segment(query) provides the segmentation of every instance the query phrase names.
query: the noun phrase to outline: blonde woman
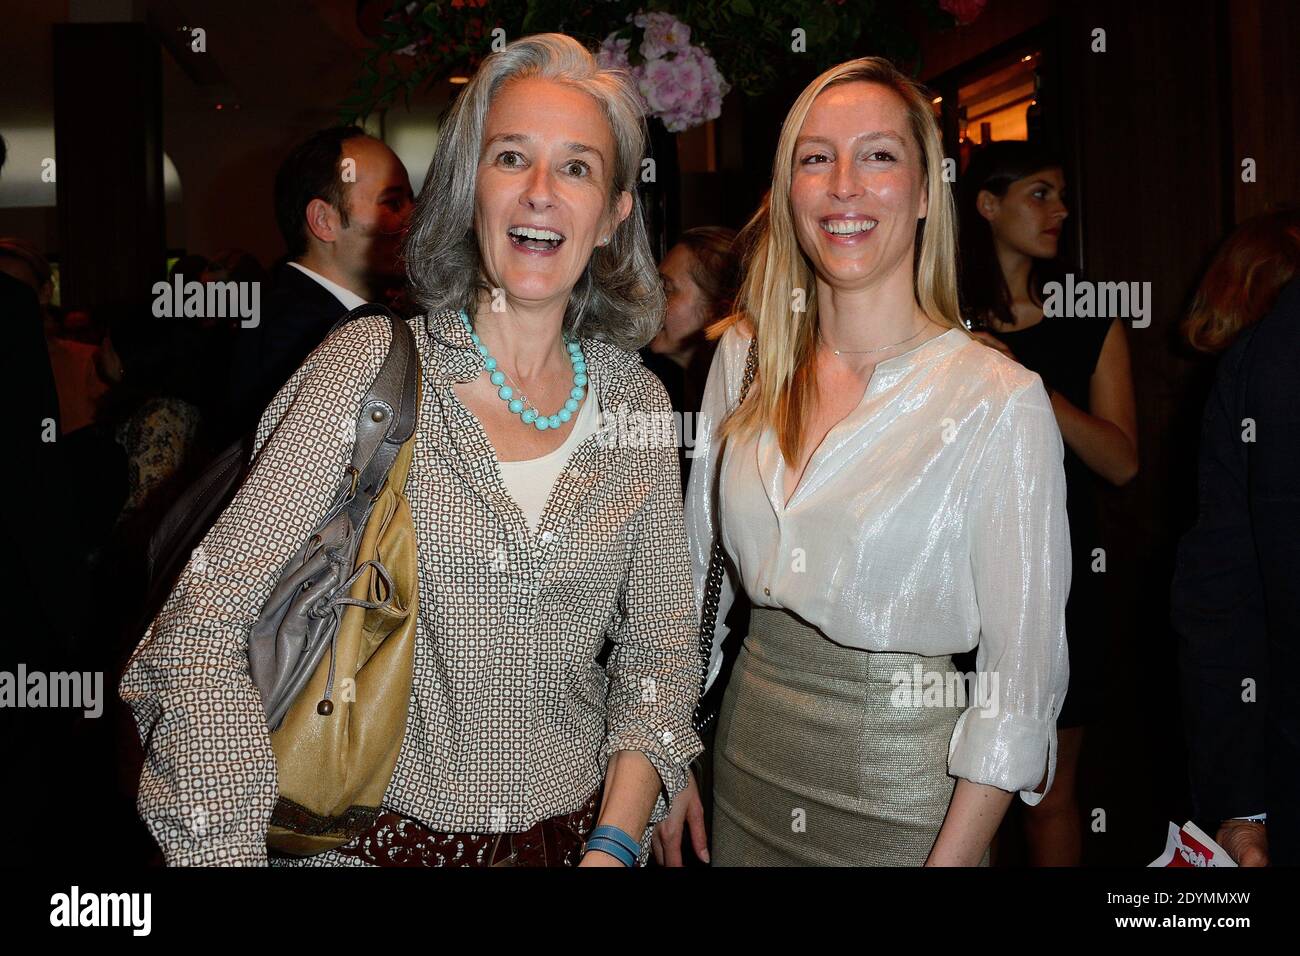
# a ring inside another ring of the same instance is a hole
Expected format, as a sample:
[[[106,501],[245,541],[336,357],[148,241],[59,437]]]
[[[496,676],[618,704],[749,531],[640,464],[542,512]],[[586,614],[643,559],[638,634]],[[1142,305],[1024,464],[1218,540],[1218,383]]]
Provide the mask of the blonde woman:
[[[942,176],[942,152],[928,99],[883,59],[864,58],[831,68],[802,92],[782,127],[770,194],[747,229],[754,244],[737,311],[726,323],[707,386],[686,510],[699,601],[715,533],[720,535],[729,564],[717,619],[723,622],[736,590],[742,587],[755,607],[722,703],[714,749],[713,862],[718,865],[978,865],[1015,793],[1033,806],[1053,784],[1056,720],[1068,681],[1064,612],[1070,577],[1062,440],[1040,377],[969,337],[958,321],[953,202]],[[957,681],[950,655],[976,647],[979,680]],[[750,341],[756,335],[756,375],[744,404],[737,404]],[[699,799],[692,787],[678,800],[667,827],[678,830]],[[718,624],[705,683],[717,680],[727,630]]]

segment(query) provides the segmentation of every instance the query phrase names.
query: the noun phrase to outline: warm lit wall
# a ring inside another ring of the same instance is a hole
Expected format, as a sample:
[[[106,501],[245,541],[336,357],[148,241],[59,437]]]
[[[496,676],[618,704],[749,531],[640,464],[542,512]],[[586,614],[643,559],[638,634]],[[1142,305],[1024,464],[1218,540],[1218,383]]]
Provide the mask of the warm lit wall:
[[[270,200],[275,167],[295,143],[317,128],[338,122],[337,104],[343,99],[359,62],[362,39],[355,26],[355,3],[350,0],[323,0],[308,6],[297,4],[241,6],[210,0],[173,0],[168,6],[184,19],[207,30],[207,49],[203,54],[162,50],[163,148],[178,177],[180,201],[167,204],[167,247],[211,254],[229,246],[249,250],[267,265],[283,253]],[[53,155],[52,26],[68,21],[68,3],[48,0],[6,0],[6,29],[0,32],[0,63],[4,63],[5,81],[0,87],[0,132],[15,140],[13,164],[38,163],[41,151]],[[414,99],[411,114],[400,103],[389,115],[384,130],[418,186],[428,162],[437,112],[446,102],[446,89]],[[4,177],[0,175],[0,235],[21,235],[57,257],[61,252],[52,185],[45,205],[10,206],[6,203]],[[228,97],[241,108],[216,110],[215,102]],[[19,165],[10,165],[5,174],[16,177]]]
[[[1231,91],[1234,167],[1238,174],[1233,181],[1235,219],[1239,221],[1281,202],[1300,203],[1300,151],[1294,130],[1300,122],[1300,5],[1293,0],[1238,0],[1227,7],[1224,15],[1232,54]],[[1252,184],[1242,181],[1239,164],[1248,157],[1256,160],[1256,180]]]

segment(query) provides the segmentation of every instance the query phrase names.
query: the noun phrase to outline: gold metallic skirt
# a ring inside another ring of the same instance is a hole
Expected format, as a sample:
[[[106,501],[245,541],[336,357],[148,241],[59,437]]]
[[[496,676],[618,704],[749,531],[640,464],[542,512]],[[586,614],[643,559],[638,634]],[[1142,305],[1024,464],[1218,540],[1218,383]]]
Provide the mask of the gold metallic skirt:
[[[721,707],[714,754],[713,865],[718,866],[918,866],[924,863],[943,823],[956,782],[947,772],[948,746],[962,707],[898,705],[893,678],[899,671],[911,676],[918,661],[923,671],[950,672],[952,658],[868,651],[838,646],[786,611],[756,607],[752,610],[750,632],[739,654]]]

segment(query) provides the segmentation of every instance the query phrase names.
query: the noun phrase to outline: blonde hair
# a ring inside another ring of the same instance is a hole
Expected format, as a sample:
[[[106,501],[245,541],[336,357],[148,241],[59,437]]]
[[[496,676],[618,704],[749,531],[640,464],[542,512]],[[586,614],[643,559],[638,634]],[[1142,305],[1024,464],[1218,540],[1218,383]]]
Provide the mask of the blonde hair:
[[[897,94],[906,106],[911,134],[924,155],[924,183],[928,197],[927,218],[918,221],[913,274],[914,295],[920,308],[935,323],[961,329],[956,278],[956,214],[952,194],[943,176],[943,148],[929,99],[921,87],[881,57],[864,57],[831,67],[802,91],[783,123],[774,162],[771,188],[738,240],[748,252],[736,312],[708,328],[708,338],[717,338],[731,325],[747,318],[758,340],[757,372],[746,401],[722,423],[718,435],[753,435],[769,424],[774,428],[786,463],[795,462],[816,393],[815,360],[819,329],[814,273],[799,245],[790,202],[795,143],[817,96],[829,87],[858,82],[880,84]],[[795,289],[804,289],[806,311],[796,312],[792,307]]]

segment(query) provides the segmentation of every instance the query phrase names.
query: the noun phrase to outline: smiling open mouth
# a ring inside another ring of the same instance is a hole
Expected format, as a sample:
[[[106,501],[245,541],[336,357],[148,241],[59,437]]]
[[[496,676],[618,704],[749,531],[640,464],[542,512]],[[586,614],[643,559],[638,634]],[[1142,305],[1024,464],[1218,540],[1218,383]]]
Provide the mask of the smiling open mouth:
[[[566,239],[563,235],[553,230],[522,226],[508,228],[509,238],[514,246],[533,251],[551,251],[558,248]]]
[[[819,224],[823,230],[833,235],[840,236],[851,236],[869,231],[877,225],[877,220],[871,219],[859,219],[853,220],[833,219],[831,220],[824,220]]]

